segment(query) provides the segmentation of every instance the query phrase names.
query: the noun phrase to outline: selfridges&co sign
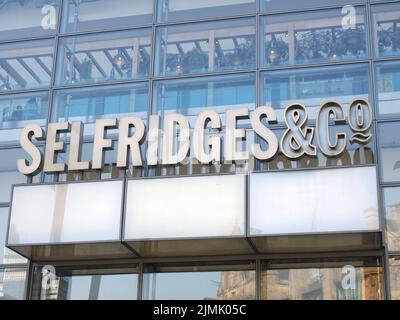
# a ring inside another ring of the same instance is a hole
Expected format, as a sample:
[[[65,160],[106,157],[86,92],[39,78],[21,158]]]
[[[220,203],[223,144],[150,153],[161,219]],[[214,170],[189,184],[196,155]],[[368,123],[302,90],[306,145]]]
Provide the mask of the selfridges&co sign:
[[[20,140],[21,147],[30,155],[31,159],[18,159],[18,170],[25,175],[34,175],[41,171],[49,173],[95,169],[101,169],[103,165],[104,151],[113,147],[113,140],[106,137],[107,130],[118,129],[118,141],[116,167],[123,168],[129,166],[131,161],[133,166],[143,166],[145,157],[148,165],[173,165],[182,162],[191,150],[200,164],[208,164],[213,162],[232,163],[232,161],[247,161],[251,155],[258,160],[271,160],[280,150],[288,159],[295,160],[307,155],[317,156],[317,147],[326,157],[338,157],[345,151],[347,143],[367,144],[371,139],[372,109],[366,100],[353,100],[346,113],[341,103],[330,101],[320,106],[317,116],[315,129],[308,126],[308,115],[306,107],[300,104],[291,104],[284,109],[284,119],[287,127],[279,142],[277,137],[267,125],[277,123],[277,115],[271,106],[261,106],[255,109],[250,117],[248,108],[241,108],[226,110],[225,115],[226,122],[224,128],[220,116],[216,111],[207,109],[197,116],[194,128],[190,128],[189,120],[183,115],[178,113],[164,114],[162,126],[159,115],[150,115],[148,128],[139,117],[105,118],[96,120],[94,131],[93,151],[91,161],[81,161],[80,157],[83,129],[82,121],[49,123],[46,135],[38,124],[31,124],[22,129]],[[258,143],[252,143],[250,150],[238,150],[237,141],[246,139],[246,130],[237,127],[238,119],[250,118],[251,125],[256,135],[267,143],[268,147],[264,148]],[[68,163],[57,162],[57,155],[65,151],[65,142],[59,140],[59,133],[70,133]],[[331,124],[346,124],[350,126],[352,133],[349,137],[345,132],[330,134]],[[46,140],[44,156],[31,140]],[[147,150],[145,156],[141,150],[141,145],[147,140]],[[211,130],[221,133],[210,135]]]

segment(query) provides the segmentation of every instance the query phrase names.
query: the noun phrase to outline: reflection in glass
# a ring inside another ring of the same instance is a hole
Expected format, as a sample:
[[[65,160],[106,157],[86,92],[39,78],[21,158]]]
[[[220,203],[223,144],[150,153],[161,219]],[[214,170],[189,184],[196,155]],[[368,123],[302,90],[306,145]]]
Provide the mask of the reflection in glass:
[[[399,106],[400,98],[400,64],[397,60],[393,62],[387,62],[376,64],[377,83],[378,101],[378,111],[380,115],[397,116],[400,114],[400,104]]]
[[[383,193],[385,209],[386,231],[388,247],[390,251],[400,251],[400,188],[384,188]]]
[[[209,72],[215,71],[250,68],[255,67],[255,53],[256,49],[255,40],[255,21],[251,18],[215,22],[199,23],[162,27],[157,28],[157,41],[155,62],[157,75],[168,75]]]
[[[0,45],[0,92],[11,90],[48,87],[50,83],[52,70],[53,58],[54,39],[28,41],[4,44]]]
[[[261,28],[263,36],[263,41],[261,45],[262,50],[261,55],[263,65],[300,64],[327,61],[352,60],[366,56],[367,52],[363,9],[357,9],[355,15],[356,22],[352,24],[344,24],[343,14],[340,9],[307,12],[283,15],[269,16],[261,18]]]
[[[389,260],[390,279],[391,299],[394,300],[400,300],[400,257],[398,256],[394,256],[396,257],[391,257]]]
[[[28,124],[35,123],[45,127],[48,114],[48,92],[39,92],[37,93],[26,93],[11,95],[0,95],[0,144],[18,144],[19,139],[20,129]]]
[[[148,300],[186,300],[190,299],[209,300],[224,300],[233,299],[242,300],[255,298],[255,277],[254,264],[250,263],[246,265],[204,266],[149,266],[144,275],[143,294],[143,299]]]
[[[270,300],[378,300],[383,299],[382,272],[382,268],[378,259],[371,259],[363,261],[346,261],[284,262],[272,262],[264,264],[264,270],[262,273],[262,298]]]
[[[129,0],[115,0],[111,1],[105,0],[87,1],[65,0],[63,10],[62,32],[78,32],[93,30],[103,30],[112,28],[136,26],[136,25],[151,24],[152,20],[153,5],[153,1]]]
[[[57,268],[55,274],[44,268],[39,268],[35,269],[33,298],[43,300],[135,300],[137,296],[137,268],[131,268],[97,269],[85,269],[69,270],[62,268]],[[48,276],[47,289],[41,288],[42,276]]]
[[[7,207],[1,207],[0,210],[0,265],[3,264],[12,264],[25,263],[28,261],[27,260],[18,254],[11,250],[5,247],[8,224],[8,220],[9,208]]]
[[[356,64],[358,65],[346,66],[323,67],[291,70],[263,72],[262,77],[262,100],[265,105],[271,105],[277,112],[278,121],[284,123],[283,110],[289,105],[295,103],[303,104],[307,108],[309,120],[315,120],[319,109],[322,104],[333,100],[342,104],[346,112],[351,102],[356,99],[364,99],[369,101],[369,78],[368,65]]]
[[[11,193],[12,185],[19,183],[27,183],[27,177],[17,171],[17,160],[22,159],[26,157],[28,159],[29,157],[22,149],[18,148],[14,148],[12,149],[0,149],[0,202],[9,202]]]
[[[400,22],[399,18],[400,12],[400,4],[398,3],[391,4],[372,6],[372,14],[374,31],[373,33],[374,37],[375,53],[378,56],[391,56],[400,54]]]
[[[54,98],[52,120],[53,122],[76,121],[81,121],[86,124],[89,123],[94,123],[96,119],[105,117],[134,116],[139,117],[144,120],[147,119],[147,113],[148,83],[134,83],[120,86],[107,86],[103,87],[71,89],[56,91]]]
[[[120,80],[126,80],[148,76],[150,66],[151,44],[151,29],[146,28],[119,32],[104,33],[91,35],[77,36],[61,38],[60,42],[58,64],[56,80],[57,84],[68,84]]]
[[[174,21],[193,20],[223,16],[225,17],[230,16],[254,13],[256,8],[256,0],[226,0],[215,2],[207,0],[188,1],[186,0],[159,0],[157,10],[157,20],[160,22]]]
[[[46,1],[28,0],[22,1],[1,1],[0,20],[0,40],[4,40],[13,39],[51,35],[55,33],[57,28],[57,17],[59,6],[59,0]]]
[[[343,5],[350,5],[354,3],[356,4],[367,0],[336,0],[333,2],[330,0],[301,0],[297,1],[289,0],[261,0],[261,10],[266,12],[279,11],[286,11],[302,9],[325,7],[334,5],[338,6]]]
[[[25,281],[27,274],[26,269],[20,268],[8,268],[3,270],[0,269],[0,300],[25,300]]]
[[[380,154],[381,178],[383,182],[389,182],[400,181],[400,134],[399,136],[400,128],[400,122],[389,122],[385,123],[380,123],[378,128],[379,132],[379,142]]]
[[[254,108],[255,102],[255,76],[252,74],[243,74],[239,75],[230,75],[174,80],[155,82],[154,97],[154,112],[161,115],[165,112],[176,112],[181,113],[188,117],[197,115],[206,108],[212,108],[218,112],[221,113],[228,109],[243,107]]]

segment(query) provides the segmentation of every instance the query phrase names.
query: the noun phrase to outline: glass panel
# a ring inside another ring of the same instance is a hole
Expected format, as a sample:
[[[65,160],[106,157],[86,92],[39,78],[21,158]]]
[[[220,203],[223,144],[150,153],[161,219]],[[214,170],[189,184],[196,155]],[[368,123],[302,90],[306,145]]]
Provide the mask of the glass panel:
[[[390,251],[400,251],[400,188],[384,188],[383,191],[385,211],[386,227],[386,231],[388,247]]]
[[[72,89],[56,91],[54,96],[52,122],[77,121],[81,121],[85,124],[84,133],[85,137],[93,136],[94,132],[94,124],[97,118],[109,118],[129,116],[135,116],[147,121],[148,95],[148,84],[147,83],[137,83],[118,86],[109,86],[101,87]],[[109,130],[109,134],[114,130]]]
[[[399,19],[400,11],[400,4],[398,3],[391,4],[372,6],[373,31],[375,51],[375,55],[380,56],[392,56],[400,54],[400,23]]]
[[[14,188],[11,214],[9,240],[9,244],[39,244],[81,242],[116,241],[120,238],[120,231],[122,188],[122,181],[103,181],[101,182],[74,183],[68,184],[19,186]]]
[[[389,182],[400,181],[400,138],[399,134],[400,130],[400,122],[391,122],[389,123],[383,123],[379,124],[379,144],[381,160],[380,162],[381,170],[381,178],[383,182]]]
[[[196,1],[178,0],[158,0],[157,19],[159,22],[193,20],[198,20],[204,18],[220,17],[224,16],[224,17],[254,13],[256,9],[256,0],[219,0],[217,3],[212,0],[200,0]]]
[[[190,237],[198,238],[205,237],[239,236],[245,233],[244,225],[245,213],[245,181],[243,175],[227,175],[223,176],[191,177],[163,179],[132,180],[128,182],[124,239],[160,239]],[[150,194],[157,194],[157,202],[147,200]],[[224,197],[219,196],[224,193]]]
[[[378,111],[381,116],[385,115],[389,117],[400,116],[400,108],[399,104],[400,98],[400,62],[388,62],[377,64],[376,68],[377,80],[378,102]]]
[[[266,263],[262,272],[262,298],[270,300],[378,300],[383,299],[382,268],[378,259],[373,258],[363,261],[311,261],[285,262],[279,261]]]
[[[196,73],[249,68],[255,67],[256,62],[255,59],[255,20],[252,18],[189,24],[175,26],[161,27],[157,29],[157,41],[155,62],[157,75],[170,75]]]
[[[8,226],[8,222],[9,208],[7,207],[1,207],[0,210],[0,264],[12,264],[25,263],[28,261],[18,254],[11,250],[5,247],[6,243],[6,239]],[[0,292],[0,298],[1,296],[1,290]]]
[[[245,74],[243,75],[229,75],[209,77],[203,77],[155,82],[154,97],[154,109],[153,114],[163,115],[165,113],[172,113],[177,112],[185,115],[193,125],[196,116],[207,108],[211,108],[216,111],[222,116],[225,110],[243,107],[247,107],[253,109],[255,105],[255,74]]]
[[[335,5],[335,6],[344,5],[349,5],[359,3],[367,0],[336,0],[333,2],[330,0],[302,0],[298,1],[288,0],[261,0],[261,10],[266,12],[277,11],[282,11],[299,10],[299,8],[304,9],[316,7],[327,7]]]
[[[136,25],[151,24],[152,20],[153,6],[153,1],[129,0],[115,0],[111,1],[107,0],[87,1],[68,0],[64,1],[63,14],[62,32],[78,32],[93,30],[103,30],[113,28],[134,26]]]
[[[141,29],[118,32],[105,33],[61,38],[59,46],[59,54],[56,80],[57,84],[67,84],[97,82],[119,80],[126,80],[149,76],[151,49],[151,28],[148,29]]]
[[[0,45],[0,92],[11,90],[34,88],[48,87],[50,83],[53,63],[53,59],[54,39],[48,39],[44,40],[25,41]]]
[[[307,108],[309,120],[315,120],[320,106],[329,101],[336,101],[342,104],[346,112],[351,102],[357,99],[364,99],[369,101],[369,78],[368,65],[359,64],[351,66],[345,66],[323,67],[293,70],[277,71],[266,72],[262,74],[262,100],[265,105],[271,105],[277,112],[278,121],[284,124],[283,110],[289,105],[295,103],[303,104]]]
[[[136,267],[115,267],[108,269],[77,269],[73,270],[64,268],[57,268],[54,270],[48,270],[44,268],[36,268],[34,276],[33,299],[48,300],[133,300],[137,299],[137,286],[138,276]],[[41,287],[43,282],[47,284],[47,288]]]
[[[25,281],[27,274],[27,270],[20,268],[8,268],[0,271],[0,300],[25,300]]]
[[[356,8],[354,19],[345,19],[340,9],[307,12],[263,17],[261,20],[261,31],[263,35],[261,47],[261,60],[263,65],[300,64],[328,61],[353,60],[367,56],[366,37],[364,23],[364,8]]]
[[[0,28],[0,41],[3,40],[32,37],[32,35],[37,36],[53,35],[56,31],[58,18],[59,0],[46,1],[28,0],[22,1],[1,1],[0,18],[1,23]]]
[[[19,144],[19,140],[20,130],[28,124],[36,123],[43,127],[45,127],[48,114],[48,92],[40,92],[36,93],[27,93],[11,95],[0,95],[0,145]]]
[[[397,257],[392,257],[389,259],[390,269],[390,279],[391,299],[394,300],[400,300],[400,257],[396,256]]]
[[[27,183],[27,177],[17,171],[17,159],[24,159],[26,156],[25,152],[22,149],[16,148],[14,149],[0,149],[0,202],[9,202],[11,193],[12,185],[19,183]]]
[[[205,266],[162,266],[148,267],[144,276],[143,299],[148,300],[186,300],[190,299],[203,300],[211,300],[234,299],[240,300],[245,299],[255,299],[255,272],[253,263],[249,263],[245,265]]]
[[[378,213],[376,171],[374,167],[358,167],[341,169],[259,173],[250,176],[250,195],[249,199],[250,211],[250,232],[253,236],[257,234],[272,235],[332,232],[379,231],[379,217]],[[282,201],[282,191],[289,197],[291,201]],[[302,192],[297,192],[300,185]],[[290,225],[284,222],[291,221]]]

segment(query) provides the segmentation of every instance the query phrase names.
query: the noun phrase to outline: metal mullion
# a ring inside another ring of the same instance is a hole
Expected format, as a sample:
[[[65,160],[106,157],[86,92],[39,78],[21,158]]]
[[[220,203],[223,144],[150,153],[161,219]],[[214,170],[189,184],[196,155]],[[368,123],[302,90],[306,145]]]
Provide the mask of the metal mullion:
[[[378,117],[378,103],[379,105],[376,83],[375,63],[373,59],[375,56],[375,45],[374,43],[375,39],[373,35],[374,29],[371,8],[369,3],[367,3],[365,8],[365,18],[367,25],[367,37],[368,51],[370,59],[369,64],[369,77],[370,75],[369,87],[371,100],[373,107],[373,129],[376,137],[374,146],[377,168],[377,189],[378,197],[379,221],[383,245],[383,255],[381,261],[383,273],[383,299],[390,299],[391,295],[390,290],[390,284],[388,262],[387,253],[385,207],[384,208],[382,187],[380,187],[381,175],[381,167],[380,148],[377,119]]]

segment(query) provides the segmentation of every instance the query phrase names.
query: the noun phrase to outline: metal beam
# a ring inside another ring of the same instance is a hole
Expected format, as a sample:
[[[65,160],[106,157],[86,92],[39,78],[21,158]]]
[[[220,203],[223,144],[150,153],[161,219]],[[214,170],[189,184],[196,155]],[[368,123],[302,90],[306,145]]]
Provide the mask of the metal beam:
[[[113,65],[114,69],[116,69],[120,76],[124,75],[123,74],[118,65],[115,63],[113,58],[108,51],[109,50],[103,50],[103,52],[106,56],[112,65]]]
[[[44,63],[40,58],[41,57],[34,57],[34,59],[47,74],[51,77],[51,71]]]
[[[42,82],[41,80],[36,74],[22,58],[18,58],[17,60],[27,71],[39,84]]]
[[[106,73],[100,65],[95,58],[90,52],[86,52],[86,54],[93,63],[96,68],[101,73],[104,78],[107,78],[108,77]]]
[[[5,71],[23,88],[25,88],[27,84],[26,80],[6,61],[4,60],[0,60],[0,64]]]

